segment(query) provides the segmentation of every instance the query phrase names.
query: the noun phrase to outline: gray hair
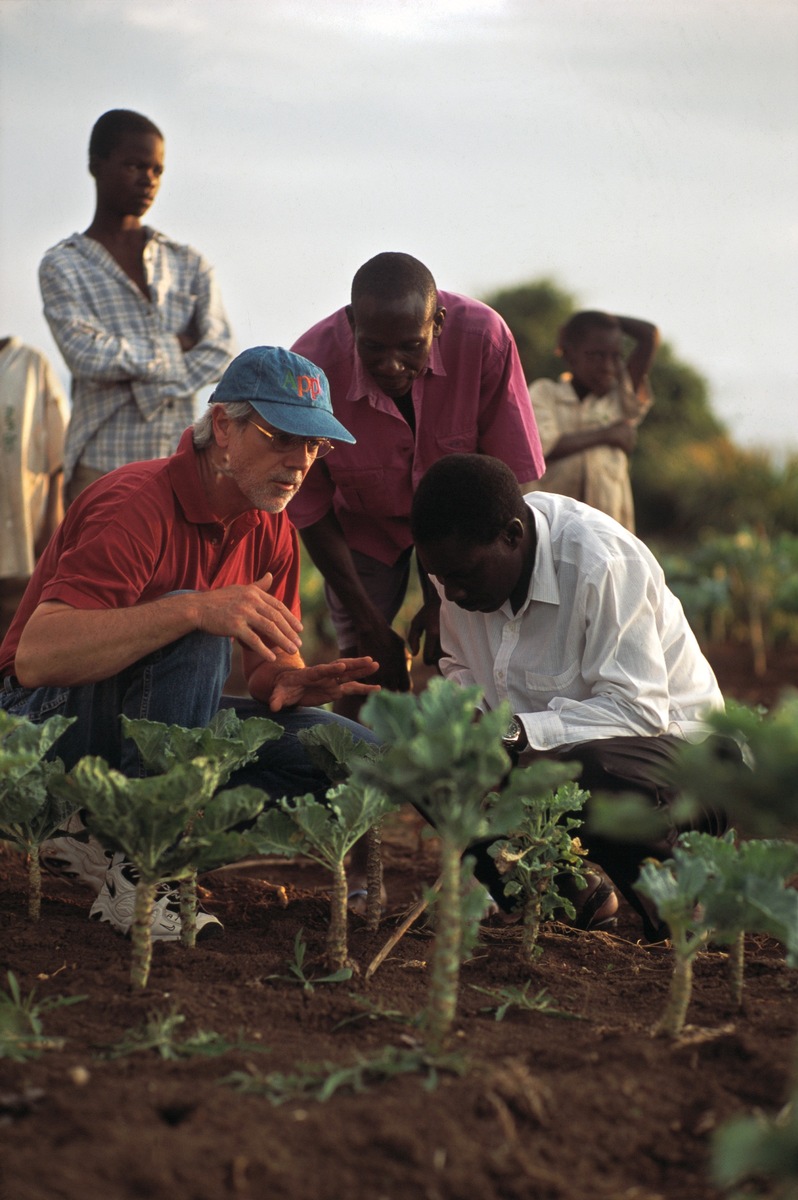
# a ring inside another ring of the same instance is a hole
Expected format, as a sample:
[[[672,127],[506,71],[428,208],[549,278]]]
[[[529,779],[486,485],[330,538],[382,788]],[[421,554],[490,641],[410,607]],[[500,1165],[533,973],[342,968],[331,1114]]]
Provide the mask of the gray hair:
[[[198,450],[203,449],[210,445],[213,441],[212,409],[213,397],[210,398],[208,409],[193,423],[193,447]],[[244,400],[220,404],[231,421],[243,422],[250,418],[253,412],[251,405]]]

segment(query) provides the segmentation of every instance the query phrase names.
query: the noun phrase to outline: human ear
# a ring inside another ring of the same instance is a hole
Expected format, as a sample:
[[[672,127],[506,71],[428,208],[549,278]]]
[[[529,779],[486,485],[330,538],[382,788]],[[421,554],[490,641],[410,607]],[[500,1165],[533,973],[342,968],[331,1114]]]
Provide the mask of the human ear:
[[[507,545],[513,547],[520,543],[523,538],[525,530],[524,524],[520,518],[516,517],[511,520],[505,527],[501,536]]]
[[[229,443],[230,437],[230,430],[232,423],[223,405],[217,404],[212,407],[211,411],[214,436],[216,444],[222,448],[226,448]]]
[[[446,309],[443,307],[438,307],[433,315],[433,338],[439,338],[441,334],[446,315]]]

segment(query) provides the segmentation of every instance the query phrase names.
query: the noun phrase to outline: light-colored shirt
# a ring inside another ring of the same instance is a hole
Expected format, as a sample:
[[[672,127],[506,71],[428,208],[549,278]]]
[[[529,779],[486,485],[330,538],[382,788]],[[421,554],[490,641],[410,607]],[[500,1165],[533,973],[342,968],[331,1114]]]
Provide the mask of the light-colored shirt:
[[[67,403],[52,367],[43,354],[12,337],[0,353],[0,578],[25,578],[31,575],[35,564],[34,549],[46,513],[51,477],[63,463],[64,433],[68,419]]]
[[[312,465],[300,491],[288,507],[289,514],[299,529],[311,525],[333,510],[349,547],[391,566],[412,543],[409,521],[412,499],[417,483],[431,465],[447,454],[481,452],[505,461],[523,485],[541,476],[543,459],[527,388],[515,343],[506,324],[495,311],[474,299],[439,291],[439,302],[447,311],[440,338],[434,339],[427,365],[413,383],[412,396],[416,425],[415,435],[396,407],[362,366],[344,308],[309,329],[291,348],[322,368],[329,379],[334,414],[357,439],[356,446],[337,443],[333,453]]]
[[[128,462],[168,456],[174,451],[185,427],[193,421],[196,390],[219,379],[234,354],[233,340],[212,268],[197,251],[147,227],[143,260],[149,300],[100,242],[76,232],[45,253],[39,273],[45,316],[72,376],[72,415],[65,452],[65,478],[69,479],[76,462],[104,473]],[[198,339],[192,349],[184,353],[176,335],[183,333]]]
[[[548,455],[562,435],[600,428],[624,419],[637,426],[654,402],[648,383],[645,379],[636,393],[625,367],[617,384],[604,396],[599,397],[591,393],[580,400],[573,386],[570,374],[563,374],[558,381],[542,378],[530,383],[529,392],[535,414],[544,455]],[[601,444],[547,462],[545,476],[531,489],[557,493],[580,500],[601,510],[634,532],[634,511],[627,455],[620,447]]]
[[[711,668],[700,649],[677,598],[667,588],[661,567],[646,546],[606,515],[569,498],[537,492],[523,497],[534,517],[537,547],[527,600],[516,614],[508,601],[495,613],[466,612],[442,597],[441,636],[444,653],[440,666],[444,676],[484,690],[484,708],[492,710],[505,700],[524,725],[530,746],[542,750],[616,736],[654,736],[666,733],[689,739],[706,735],[704,719],[711,710],[723,707],[723,699]]]

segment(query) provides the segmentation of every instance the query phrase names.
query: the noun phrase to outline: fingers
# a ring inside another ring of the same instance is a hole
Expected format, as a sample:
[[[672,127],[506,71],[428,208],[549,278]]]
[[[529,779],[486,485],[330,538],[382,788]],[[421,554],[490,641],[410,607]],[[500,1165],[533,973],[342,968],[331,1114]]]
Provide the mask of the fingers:
[[[255,585],[220,588],[196,594],[199,609],[198,628],[208,633],[236,638],[241,644],[269,661],[274,661],[273,646],[291,655],[297,654],[301,646],[302,623],[282,602],[267,592],[262,585],[269,575]]]
[[[269,593],[273,582],[273,576],[271,572],[267,572],[261,579],[255,582],[254,586],[260,589],[264,594],[264,599],[268,602],[270,606],[275,606],[295,632],[299,633],[303,630],[303,625],[300,619],[278,599]]]

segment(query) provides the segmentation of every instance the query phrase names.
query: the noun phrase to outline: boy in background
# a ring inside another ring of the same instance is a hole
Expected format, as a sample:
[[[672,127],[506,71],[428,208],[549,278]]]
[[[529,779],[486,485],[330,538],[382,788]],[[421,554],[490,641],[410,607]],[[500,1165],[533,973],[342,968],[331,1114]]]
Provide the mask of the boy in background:
[[[654,401],[646,378],[660,340],[657,328],[648,321],[596,311],[577,312],[559,331],[558,350],[570,370],[557,380],[542,378],[531,383],[529,390],[546,462],[545,477],[528,489],[560,493],[598,508],[634,533],[634,511],[627,459],[636,444],[637,428]],[[623,359],[623,335],[632,339],[634,345],[627,359]]]

